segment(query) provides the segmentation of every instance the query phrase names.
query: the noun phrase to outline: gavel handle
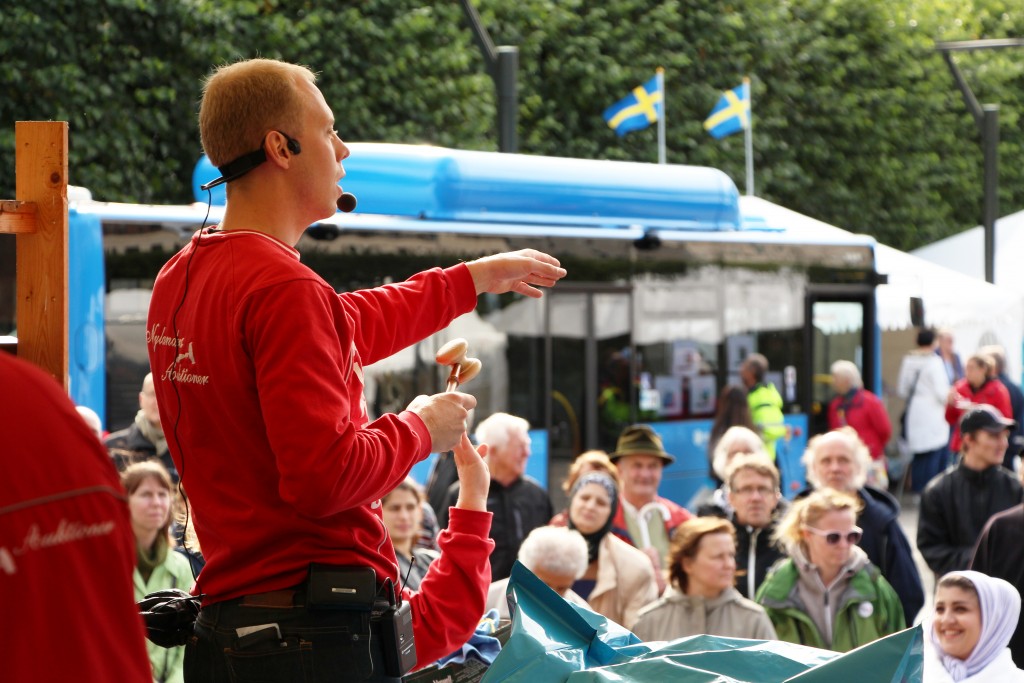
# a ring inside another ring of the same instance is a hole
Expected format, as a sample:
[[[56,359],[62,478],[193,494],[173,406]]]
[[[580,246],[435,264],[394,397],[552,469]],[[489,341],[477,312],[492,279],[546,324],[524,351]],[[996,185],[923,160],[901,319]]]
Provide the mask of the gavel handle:
[[[452,367],[446,386],[446,392],[454,392],[458,387],[460,382],[459,381],[460,365],[455,363]]]

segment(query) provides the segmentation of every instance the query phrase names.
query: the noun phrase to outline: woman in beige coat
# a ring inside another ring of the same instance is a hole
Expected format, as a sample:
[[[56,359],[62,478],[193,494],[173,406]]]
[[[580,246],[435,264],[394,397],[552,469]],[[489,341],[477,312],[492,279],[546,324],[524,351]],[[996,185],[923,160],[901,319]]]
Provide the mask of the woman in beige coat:
[[[775,640],[776,634],[769,618],[761,606],[743,597],[734,587],[736,542],[734,526],[727,520],[709,517],[692,518],[677,527],[670,551],[670,587],[662,598],[641,610],[633,631],[642,641],[669,640],[701,634],[765,640]]]
[[[583,576],[574,583],[573,590],[587,601],[594,611],[619,624],[628,628],[632,625],[641,607],[658,597],[652,565],[647,555],[610,533],[618,502],[617,484],[606,472],[590,472],[580,477],[573,486],[570,496],[568,527],[578,530],[587,542],[589,565]]]

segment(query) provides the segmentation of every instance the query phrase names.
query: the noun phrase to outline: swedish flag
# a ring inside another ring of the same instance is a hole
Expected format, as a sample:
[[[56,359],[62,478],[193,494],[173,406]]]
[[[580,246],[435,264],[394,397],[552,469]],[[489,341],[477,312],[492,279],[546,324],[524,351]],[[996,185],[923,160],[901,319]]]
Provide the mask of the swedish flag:
[[[659,76],[655,75],[647,82],[637,87],[627,96],[604,111],[603,117],[609,126],[620,136],[632,131],[642,129],[659,120],[663,115],[663,94]]]
[[[704,127],[714,138],[719,139],[739,131],[748,129],[750,125],[750,106],[749,83],[745,83],[731,90],[724,92],[704,123]]]

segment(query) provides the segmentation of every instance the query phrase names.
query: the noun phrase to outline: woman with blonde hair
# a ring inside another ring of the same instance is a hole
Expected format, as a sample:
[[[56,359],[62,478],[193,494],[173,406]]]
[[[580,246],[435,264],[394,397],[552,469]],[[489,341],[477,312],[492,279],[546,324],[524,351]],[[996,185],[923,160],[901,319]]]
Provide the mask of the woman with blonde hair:
[[[687,636],[705,634],[741,638],[775,640],[776,633],[763,608],[742,596],[734,587],[736,568],[736,538],[734,526],[727,519],[699,517],[686,521],[675,530],[670,551],[669,568],[671,586],[662,597],[640,611],[633,632],[643,640],[672,640]]]
[[[757,601],[766,609],[780,640],[841,652],[848,651],[905,628],[903,608],[895,591],[857,545],[863,532],[855,525],[861,502],[856,496],[831,489],[818,489],[794,503],[776,529],[776,537],[790,557],[774,566],[757,593]]]
[[[122,475],[122,483],[127,494],[131,524],[136,540],[137,547],[134,577],[135,599],[139,602],[148,594],[164,589],[176,588],[188,592],[194,582],[189,560],[181,554],[173,551],[174,542],[171,535],[173,490],[169,472],[157,461],[144,461],[129,465]],[[184,647],[163,648],[147,640],[148,649],[154,681],[158,683],[183,682]]]

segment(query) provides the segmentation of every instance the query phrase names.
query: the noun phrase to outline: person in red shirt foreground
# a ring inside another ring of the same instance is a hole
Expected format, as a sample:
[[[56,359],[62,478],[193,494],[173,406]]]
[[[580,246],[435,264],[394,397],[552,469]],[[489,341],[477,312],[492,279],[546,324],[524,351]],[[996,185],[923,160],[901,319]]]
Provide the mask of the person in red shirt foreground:
[[[397,681],[410,665],[396,661],[383,646],[395,642],[410,620],[420,667],[463,646],[482,616],[490,580],[486,468],[466,437],[466,419],[477,400],[459,391],[418,397],[404,411],[369,421],[362,381],[363,368],[433,334],[476,306],[477,294],[514,292],[535,297],[566,274],[555,258],[531,249],[422,272],[403,282],[340,294],[300,261],[295,245],[309,225],[336,213],[348,149],[335,130],[334,116],[308,68],[268,59],[253,59],[218,68],[207,80],[198,116],[204,150],[227,184],[227,205],[219,227],[200,230],[163,268],[154,283],[147,328],[147,344],[165,436],[194,512],[195,528],[207,562],[196,583],[203,605],[185,655],[186,682],[248,680],[251,673],[263,681],[334,680]],[[394,550],[382,520],[380,498],[406,478],[412,466],[432,453],[455,448],[463,487],[447,528],[438,539],[443,556],[430,567],[417,594],[402,588]]]
[[[76,680],[151,683],[153,679],[145,644],[144,628],[133,598],[133,575],[136,551],[126,497],[108,453],[58,384],[39,369],[6,353],[0,353],[0,429],[4,443],[0,453],[0,599],[9,622],[0,641],[0,656],[5,681],[55,681]]]

